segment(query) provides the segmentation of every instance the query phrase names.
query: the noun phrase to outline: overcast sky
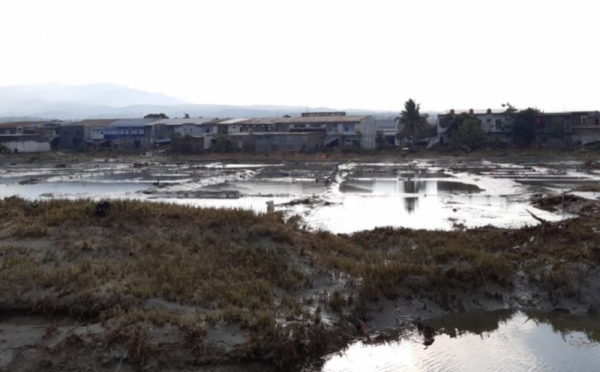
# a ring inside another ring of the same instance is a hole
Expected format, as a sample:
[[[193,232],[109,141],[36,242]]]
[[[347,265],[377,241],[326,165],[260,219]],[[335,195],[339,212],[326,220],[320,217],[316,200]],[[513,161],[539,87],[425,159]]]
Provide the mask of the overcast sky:
[[[508,101],[520,108],[531,106],[546,110],[600,109],[600,0],[456,1],[452,0],[388,1],[227,0],[97,1],[0,0],[0,86],[58,82],[70,84],[111,83],[172,95],[194,103],[250,104],[275,104],[399,110],[406,98],[416,98],[424,110],[443,110],[451,108],[495,108]]]

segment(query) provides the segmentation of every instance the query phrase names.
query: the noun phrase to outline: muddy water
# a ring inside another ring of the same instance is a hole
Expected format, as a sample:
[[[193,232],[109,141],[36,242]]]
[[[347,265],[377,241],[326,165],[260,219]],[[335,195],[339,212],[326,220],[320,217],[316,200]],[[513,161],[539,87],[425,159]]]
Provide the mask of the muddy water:
[[[527,311],[500,311],[496,312],[454,315],[435,319],[426,324],[431,328],[387,342],[369,341],[355,343],[339,354],[328,357],[321,371],[326,372],[375,371],[498,371],[502,372],[525,371],[598,371],[600,367],[600,320],[559,314]]]

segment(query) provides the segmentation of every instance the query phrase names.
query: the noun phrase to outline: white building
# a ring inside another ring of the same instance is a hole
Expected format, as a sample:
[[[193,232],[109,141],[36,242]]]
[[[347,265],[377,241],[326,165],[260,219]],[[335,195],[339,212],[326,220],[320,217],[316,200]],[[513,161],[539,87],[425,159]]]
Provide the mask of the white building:
[[[494,109],[476,110],[472,109],[468,110],[456,110],[452,109],[438,114],[438,136],[440,144],[449,143],[450,139],[446,128],[443,128],[440,124],[445,116],[452,114],[458,115],[465,113],[472,115],[476,118],[481,121],[484,132],[490,136],[497,138],[505,142],[510,142],[512,139],[510,131],[508,128],[509,120],[505,113],[506,109]]]

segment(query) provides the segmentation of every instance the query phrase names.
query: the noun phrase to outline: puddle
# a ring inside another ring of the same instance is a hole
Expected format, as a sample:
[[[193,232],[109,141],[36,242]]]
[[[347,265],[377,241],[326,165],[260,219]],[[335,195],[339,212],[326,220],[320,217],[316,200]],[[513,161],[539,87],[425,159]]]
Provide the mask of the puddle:
[[[525,371],[597,371],[600,364],[600,320],[588,318],[534,311],[498,311],[495,312],[456,314],[431,320],[427,325],[433,327],[392,341],[379,343],[371,341],[355,343],[339,354],[331,355],[320,370],[326,372],[375,371],[498,371],[502,372]]]
[[[381,180],[364,180],[350,179],[340,184],[340,191],[346,193],[360,193],[383,194],[427,194],[431,195],[448,194],[465,194],[480,193],[484,190],[473,184],[469,184],[461,182],[457,182],[438,180],[420,180],[414,181],[392,180],[387,179]]]
[[[145,190],[152,187],[151,183],[128,182],[108,182],[104,183],[98,182],[59,182],[55,183],[42,183],[27,185],[12,184],[6,185],[0,185],[0,198],[9,197],[15,195],[28,199],[39,199],[49,194],[56,196],[60,196],[77,195],[83,197],[90,197],[100,195],[110,196],[112,194],[125,194]]]
[[[238,191],[242,194],[249,195],[293,195],[300,196],[318,194],[323,193],[327,188],[323,182],[318,183],[314,180],[308,181],[271,180],[267,181],[254,181],[234,182],[227,182],[215,185],[206,186],[201,189],[206,190],[234,190]]]
[[[564,218],[560,214],[556,214],[530,207],[523,203],[506,197],[485,195],[422,195],[410,197],[399,195],[376,195],[346,194],[340,201],[324,208],[317,208],[309,210],[298,208],[298,212],[314,227],[329,230],[335,233],[350,233],[361,230],[372,229],[377,227],[388,226],[435,230],[448,230],[458,225],[473,227],[489,225],[500,227],[518,227],[535,224],[527,210],[528,209],[548,220],[555,221]]]
[[[504,164],[493,165],[482,162],[462,166],[457,174],[451,167],[441,167],[425,161],[416,161],[409,163],[374,163],[316,164],[305,162],[277,164],[238,164],[214,163],[205,165],[165,164],[151,164],[136,167],[132,164],[73,164],[66,168],[42,167],[24,169],[0,168],[0,197],[17,195],[31,200],[48,196],[70,198],[126,198],[177,203],[203,207],[243,208],[266,213],[266,201],[273,200],[276,210],[288,216],[299,214],[311,230],[322,229],[337,233],[347,233],[387,226],[412,228],[449,230],[458,227],[475,227],[489,225],[506,228],[537,224],[527,210],[546,220],[556,221],[570,216],[540,210],[529,206],[528,197],[535,191],[548,192],[516,181],[525,172],[533,174],[537,177],[552,176],[544,181],[556,186],[564,180],[578,180],[586,176],[586,182],[593,181],[592,177],[571,171],[562,178],[543,168],[526,168]],[[512,178],[496,177],[481,173],[482,166],[493,171],[495,175],[513,173]],[[308,199],[312,200],[307,203],[287,204],[294,199]],[[335,175],[332,169],[340,169]]]

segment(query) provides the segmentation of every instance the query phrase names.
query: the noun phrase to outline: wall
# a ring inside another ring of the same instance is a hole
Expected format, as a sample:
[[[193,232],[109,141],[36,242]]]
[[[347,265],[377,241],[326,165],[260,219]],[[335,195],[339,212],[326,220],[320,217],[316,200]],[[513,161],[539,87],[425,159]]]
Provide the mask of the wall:
[[[275,152],[298,151],[314,149],[322,146],[325,135],[321,130],[316,132],[298,134],[283,134],[261,135],[254,136],[255,138],[255,151],[260,152]]]
[[[172,139],[171,146],[171,150],[174,152],[180,152],[184,154],[196,154],[204,152],[205,148],[205,137],[176,137]]]
[[[355,127],[355,130],[361,132],[360,141],[360,147],[367,149],[376,149],[376,136],[375,123],[373,117],[367,116],[360,121]]]
[[[51,150],[50,142],[40,142],[29,140],[25,140],[23,141],[10,141],[0,142],[0,145],[5,147],[10,150],[11,153],[15,153],[15,149],[17,150],[16,152],[20,153],[43,152],[47,152]]]
[[[80,125],[61,126],[58,131],[59,139],[59,146],[62,148],[76,148],[81,149],[86,148],[85,139],[86,128]]]

